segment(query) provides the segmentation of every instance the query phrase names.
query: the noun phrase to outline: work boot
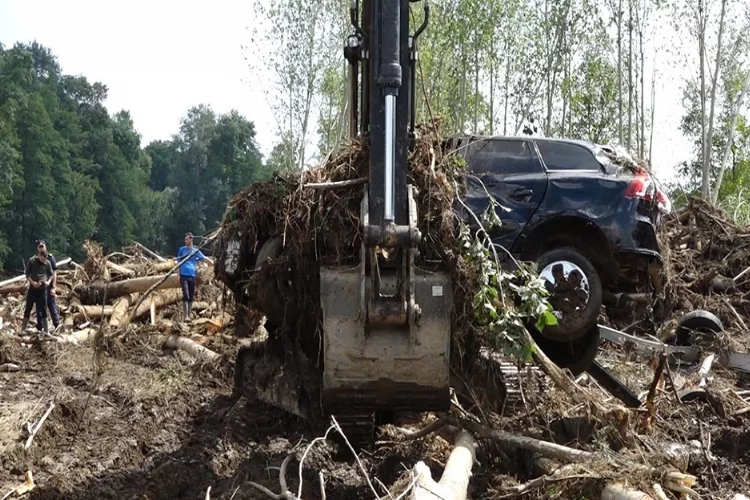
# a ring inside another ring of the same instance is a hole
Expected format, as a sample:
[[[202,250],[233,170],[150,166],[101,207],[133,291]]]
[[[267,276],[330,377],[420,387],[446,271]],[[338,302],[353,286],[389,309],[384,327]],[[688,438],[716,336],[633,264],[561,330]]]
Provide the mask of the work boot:
[[[48,320],[47,318],[43,318],[42,321],[42,333],[47,334],[49,334],[49,329]]]
[[[29,318],[24,318],[22,323],[21,330],[22,333],[25,332],[28,326],[29,320]]]
[[[183,315],[184,321],[189,321],[189,312],[188,303],[189,302],[185,301],[183,303]]]
[[[193,302],[191,301],[190,300],[187,304],[187,314],[188,320],[189,322],[192,314],[192,308]]]

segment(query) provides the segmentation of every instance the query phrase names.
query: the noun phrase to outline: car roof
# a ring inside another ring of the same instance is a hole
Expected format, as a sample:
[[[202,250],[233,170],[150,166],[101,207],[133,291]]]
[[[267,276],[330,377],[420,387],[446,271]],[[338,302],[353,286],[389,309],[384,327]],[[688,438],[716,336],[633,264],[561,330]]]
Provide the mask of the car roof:
[[[495,136],[474,135],[464,134],[456,136],[456,138],[469,138],[472,140],[532,140],[538,142],[557,142],[577,145],[585,148],[593,152],[597,149],[597,145],[590,141],[574,139],[551,137],[542,137],[525,135],[509,136],[493,135]]]

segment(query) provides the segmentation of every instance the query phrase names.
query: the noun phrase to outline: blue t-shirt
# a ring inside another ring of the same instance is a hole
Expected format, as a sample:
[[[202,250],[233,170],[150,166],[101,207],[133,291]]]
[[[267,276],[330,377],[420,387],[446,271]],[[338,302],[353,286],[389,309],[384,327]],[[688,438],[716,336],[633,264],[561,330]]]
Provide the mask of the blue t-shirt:
[[[186,246],[182,246],[179,250],[177,256],[177,261],[181,261],[185,257],[193,252],[194,252],[192,256],[180,266],[180,276],[189,277],[196,277],[196,262],[199,260],[204,260],[205,258],[201,251],[196,249],[195,247],[189,248]]]

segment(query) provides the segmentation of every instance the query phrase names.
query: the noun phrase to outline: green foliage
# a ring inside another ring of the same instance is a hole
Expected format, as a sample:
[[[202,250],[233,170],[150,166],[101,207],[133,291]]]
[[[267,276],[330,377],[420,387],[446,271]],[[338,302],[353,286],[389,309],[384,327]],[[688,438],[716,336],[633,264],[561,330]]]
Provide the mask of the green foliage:
[[[157,141],[144,148],[128,111],[123,111],[110,115],[103,104],[107,96],[107,87],[100,83],[90,83],[83,77],[63,74],[52,52],[36,43],[18,44],[7,50],[0,45],[0,268],[8,268],[21,263],[34,251],[34,239],[44,238],[53,254],[82,258],[82,241],[93,238],[111,250],[136,240],[165,253],[174,254],[185,230],[190,230],[198,234],[216,227],[231,196],[241,188],[268,175],[255,142],[254,125],[234,111],[218,117],[206,106],[190,109],[177,136],[170,141]]]
[[[523,342],[527,321],[533,320],[538,330],[558,324],[547,299],[548,293],[544,285],[544,279],[537,274],[533,268],[528,268],[526,264],[518,262],[518,267],[513,273],[502,269],[497,253],[498,249],[492,242],[487,232],[501,223],[496,213],[497,202],[490,197],[491,202],[486,211],[476,217],[477,228],[473,234],[470,226],[464,223],[460,224],[459,239],[464,259],[478,278],[478,285],[472,302],[476,326],[486,333],[490,345],[506,354],[529,362],[533,353],[532,346]]]

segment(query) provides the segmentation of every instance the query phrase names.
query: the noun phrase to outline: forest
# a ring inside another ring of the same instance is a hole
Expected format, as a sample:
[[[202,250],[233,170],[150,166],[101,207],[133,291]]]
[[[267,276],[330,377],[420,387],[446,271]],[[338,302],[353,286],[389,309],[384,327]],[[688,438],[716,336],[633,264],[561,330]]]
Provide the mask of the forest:
[[[171,139],[144,145],[127,110],[106,110],[107,82],[90,82],[83,76],[65,75],[51,49],[33,42],[0,48],[0,267],[18,269],[38,238],[44,238],[53,252],[80,258],[82,241],[92,238],[111,250],[135,240],[171,255],[187,229],[200,235],[216,227],[233,192],[278,170],[291,172],[320,163],[329,151],[347,142],[346,64],[342,44],[351,32],[347,0],[255,0],[245,52],[251,81],[261,86],[273,110],[279,141],[265,160],[259,152],[254,121],[235,112],[218,116],[207,104],[189,108]],[[429,28],[418,39],[417,121],[440,117],[443,133],[516,134],[532,118],[546,136],[561,136],[619,145],[648,162],[661,135],[685,134],[693,145],[690,160],[673,166],[671,192],[676,202],[692,191],[728,211],[741,225],[750,220],[747,184],[750,179],[750,134],[747,92],[750,84],[750,6],[738,0],[432,0]],[[658,62],[662,52],[690,70],[682,82],[681,130],[660,130],[654,126],[654,114],[660,103],[655,91],[660,78],[673,78],[674,68]],[[419,4],[411,9],[415,26],[424,15]]]
[[[85,77],[65,74],[51,49],[35,43],[18,43],[11,48],[0,47],[0,268],[19,269],[33,252],[36,239],[44,239],[52,254],[83,258],[82,243],[89,238],[111,250],[136,241],[173,256],[187,231],[202,235],[216,227],[232,194],[240,188],[268,175],[256,142],[254,123],[236,112],[218,116],[209,106],[199,105],[189,109],[171,140],[153,142],[144,146],[128,111],[124,110],[111,114],[104,105],[108,90],[105,83],[87,81]]]

